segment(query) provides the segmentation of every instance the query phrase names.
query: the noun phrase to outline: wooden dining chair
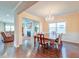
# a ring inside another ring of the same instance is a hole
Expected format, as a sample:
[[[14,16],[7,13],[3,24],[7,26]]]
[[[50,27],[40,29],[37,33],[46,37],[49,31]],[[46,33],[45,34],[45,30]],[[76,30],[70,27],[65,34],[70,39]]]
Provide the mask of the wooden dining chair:
[[[61,34],[59,34],[58,39],[57,37],[55,41],[58,45],[58,48],[56,49],[61,50],[62,46],[62,41]]]
[[[46,48],[48,47],[48,41],[46,39],[45,41],[44,34],[37,34],[38,38],[39,45],[38,50],[40,46],[45,49]]]
[[[54,40],[51,40],[50,43],[50,47],[53,48],[54,48]]]

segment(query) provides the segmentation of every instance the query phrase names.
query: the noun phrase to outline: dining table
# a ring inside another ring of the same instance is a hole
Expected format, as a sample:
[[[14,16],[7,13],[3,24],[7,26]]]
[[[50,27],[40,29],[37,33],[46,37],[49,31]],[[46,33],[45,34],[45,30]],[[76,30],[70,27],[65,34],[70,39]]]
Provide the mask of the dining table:
[[[55,40],[57,37],[56,35],[48,34],[44,34],[43,33],[44,37],[45,38],[43,38],[46,42],[47,40],[49,45],[53,45]],[[36,39],[37,41],[39,37],[40,38],[39,36],[35,35],[34,38],[34,46],[36,46]],[[43,34],[38,34],[38,35],[42,35]]]

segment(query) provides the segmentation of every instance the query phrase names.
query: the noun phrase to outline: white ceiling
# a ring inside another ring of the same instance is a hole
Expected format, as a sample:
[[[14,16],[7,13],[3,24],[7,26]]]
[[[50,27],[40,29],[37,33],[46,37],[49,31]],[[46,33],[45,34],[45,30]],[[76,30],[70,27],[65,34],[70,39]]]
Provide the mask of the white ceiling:
[[[56,1],[49,1],[51,2],[47,1],[42,1],[38,2],[36,4],[32,5],[33,6],[25,10],[28,12],[32,14],[38,16],[43,16],[43,17],[47,16],[51,11],[52,15],[56,16],[63,15],[67,13],[76,12],[74,11],[79,11],[79,2],[78,1],[74,2],[75,1],[71,2],[67,1],[69,2],[66,1],[58,1],[60,2]]]
[[[16,0],[16,2],[8,1],[10,2],[6,1],[0,1],[0,22],[11,22],[9,23],[14,22],[13,17],[13,10],[18,3]]]
[[[65,1],[63,2],[60,1],[60,2],[55,1],[57,2],[53,1],[49,1],[51,2],[47,1],[48,2],[45,1],[35,2],[37,1],[25,1],[27,2],[23,1],[24,2],[20,1],[2,1],[4,2],[0,1],[0,22],[11,22],[9,23],[13,22],[12,23],[14,22],[13,16],[14,18],[14,12],[17,13],[17,12],[21,12],[25,10],[29,13],[30,13],[37,16],[43,16],[44,17],[48,15],[50,10],[53,15],[58,15],[56,16],[62,15],[67,13],[76,12],[74,11],[79,11],[79,2],[78,1],[76,2],[68,2],[70,1],[66,2]]]
[[[19,13],[25,10],[31,6],[36,3],[36,1],[32,2],[34,1],[0,1],[0,22],[13,23],[14,23],[14,17],[15,13]]]

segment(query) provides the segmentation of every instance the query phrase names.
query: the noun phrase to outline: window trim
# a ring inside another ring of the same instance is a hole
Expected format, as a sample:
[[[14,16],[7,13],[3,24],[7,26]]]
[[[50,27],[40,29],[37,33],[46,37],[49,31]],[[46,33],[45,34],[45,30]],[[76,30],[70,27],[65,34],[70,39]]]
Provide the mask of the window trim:
[[[62,22],[52,22],[56,24],[56,27],[51,27],[51,28],[56,28],[56,31],[54,31],[59,34],[58,32],[58,29],[57,28],[60,28],[57,26],[58,23],[65,23],[65,27],[64,26],[65,29],[63,33],[66,33],[66,22],[65,21],[62,21]],[[48,28],[49,32],[50,32],[50,29]],[[52,24],[51,22],[50,24]],[[49,26],[50,27],[50,26]]]

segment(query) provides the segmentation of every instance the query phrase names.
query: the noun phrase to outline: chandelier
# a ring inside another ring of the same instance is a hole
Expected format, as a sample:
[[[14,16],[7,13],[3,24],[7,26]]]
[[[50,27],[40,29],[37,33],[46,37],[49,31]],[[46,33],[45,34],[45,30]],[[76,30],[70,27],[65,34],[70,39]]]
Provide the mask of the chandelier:
[[[49,22],[53,21],[54,19],[54,15],[53,17],[52,12],[49,12],[49,13],[45,18],[46,21]]]

